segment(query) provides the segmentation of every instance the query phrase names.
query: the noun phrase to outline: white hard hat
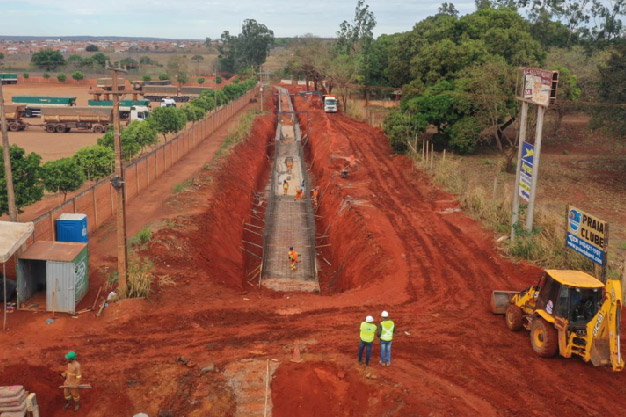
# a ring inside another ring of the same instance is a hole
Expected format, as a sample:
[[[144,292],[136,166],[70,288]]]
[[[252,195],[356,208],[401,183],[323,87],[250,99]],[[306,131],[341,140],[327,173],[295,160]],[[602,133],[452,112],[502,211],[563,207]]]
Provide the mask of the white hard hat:
[[[366,316],[366,320],[365,321],[369,323],[375,322],[374,321],[374,320],[373,316]]]
[[[389,317],[389,313],[386,311],[382,311],[381,316],[382,317],[384,318]]]

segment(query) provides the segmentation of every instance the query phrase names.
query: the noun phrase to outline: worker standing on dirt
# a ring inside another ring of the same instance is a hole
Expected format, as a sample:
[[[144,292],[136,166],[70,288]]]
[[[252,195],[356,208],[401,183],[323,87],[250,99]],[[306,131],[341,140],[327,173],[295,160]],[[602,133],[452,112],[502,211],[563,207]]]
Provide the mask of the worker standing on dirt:
[[[287,195],[289,187],[289,184],[286,179],[285,179],[283,183],[283,187],[284,195]]]
[[[77,387],[80,385],[82,377],[80,364],[76,360],[76,354],[73,350],[64,355],[68,362],[66,373],[61,373],[61,377],[65,379],[65,383],[63,385],[67,387]],[[64,395],[67,402],[65,403],[64,409],[70,408],[72,399],[73,397],[75,405],[74,410],[78,412],[80,405],[79,406],[80,397],[78,388],[64,388]]]
[[[312,191],[312,195],[313,207],[316,208],[317,208],[318,201],[318,197],[319,191],[318,187],[314,187]]]
[[[365,348],[366,354],[365,365],[368,366],[369,364],[372,349],[374,337],[376,333],[377,326],[374,324],[374,320],[373,316],[366,316],[365,322],[362,322],[360,326],[360,337],[359,352],[358,356],[359,364],[362,364],[362,357],[363,351]]]
[[[297,270],[297,266],[296,265],[299,261],[298,259],[299,255],[297,251],[294,250],[293,246],[289,248],[288,255],[288,256],[290,263],[291,270],[293,271]]]
[[[381,316],[382,319],[380,324],[380,328],[377,334],[380,339],[381,351],[381,361],[379,362],[381,366],[390,366],[391,348],[393,337],[395,330],[395,323],[389,319],[389,313],[386,311],[382,311]]]

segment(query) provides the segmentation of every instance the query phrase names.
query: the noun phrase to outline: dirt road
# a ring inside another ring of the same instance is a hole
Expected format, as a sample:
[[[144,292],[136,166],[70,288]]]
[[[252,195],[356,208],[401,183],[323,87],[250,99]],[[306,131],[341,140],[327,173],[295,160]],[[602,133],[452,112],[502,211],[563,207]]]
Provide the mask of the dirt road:
[[[303,131],[309,133],[307,148],[310,174],[321,193],[317,231],[325,245],[319,252],[321,295],[278,294],[258,289],[254,280],[248,281],[257,264],[254,257],[240,250],[245,222],[251,222],[252,193],[264,188],[275,118],[272,114],[256,120],[251,138],[238,146],[217,170],[201,172],[212,179],[194,191],[171,196],[171,188],[150,195],[149,201],[163,201],[172,217],[141,253],[153,262],[156,277],[168,276],[176,286],[160,286],[149,300],[128,300],[112,304],[98,320],[90,312],[75,319],[65,316],[46,326],[47,315],[24,312],[13,313],[11,330],[0,336],[1,382],[23,384],[36,393],[49,416],[64,416],[56,372],[66,350],[76,349],[86,378],[95,388],[84,395],[84,414],[95,417],[172,410],[176,416],[236,416],[244,400],[252,398],[232,384],[271,359],[279,360],[271,385],[272,416],[471,416],[566,415],[609,416],[625,415],[626,376],[573,359],[541,359],[532,352],[527,332],[512,333],[504,326],[504,320],[487,312],[491,289],[518,289],[535,282],[541,271],[502,259],[494,248],[492,236],[455,209],[454,197],[438,190],[405,157],[392,155],[383,132],[337,114],[323,114],[318,103],[296,98],[296,109],[309,111],[309,126],[302,119]],[[358,325],[368,313],[378,318],[383,308],[389,311],[398,328],[393,344],[391,367],[378,367],[379,346],[375,345],[370,368],[357,365]],[[112,229],[101,230],[95,251],[115,235]],[[289,361],[297,341],[304,361],[296,364]],[[350,173],[347,179],[338,174],[344,167]],[[102,261],[115,263],[99,251]],[[210,364],[214,371],[200,372]]]

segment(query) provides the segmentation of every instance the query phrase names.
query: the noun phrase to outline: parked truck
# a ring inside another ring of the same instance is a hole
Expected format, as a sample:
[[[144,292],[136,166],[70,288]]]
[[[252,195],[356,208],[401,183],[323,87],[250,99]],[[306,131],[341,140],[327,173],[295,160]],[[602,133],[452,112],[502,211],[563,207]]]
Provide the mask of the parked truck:
[[[112,78],[98,78],[96,82],[96,87],[103,90],[108,91],[112,90],[113,84]],[[118,78],[118,90],[125,90],[125,79],[121,78]]]
[[[128,99],[121,99],[119,106],[119,114],[121,120],[129,120],[133,111],[149,112],[151,104],[149,100],[145,99],[134,100]],[[94,100],[89,100],[88,103],[89,106],[94,106],[113,107],[113,102],[109,100],[110,101]],[[135,118],[141,118],[140,116]]]
[[[56,108],[71,107],[76,105],[76,97],[64,97],[42,96],[15,96],[11,99],[13,104],[18,104],[25,105],[24,117],[28,118],[39,117],[43,108]]]
[[[337,112],[338,110],[338,101],[336,97],[332,96],[323,96],[323,99],[324,111],[328,113],[333,112]]]
[[[2,82],[2,84],[17,84],[18,80],[18,78],[17,74],[11,73],[0,73],[0,82]]]
[[[5,113],[9,130],[13,132],[21,131],[25,130],[28,125],[25,124],[22,119],[25,109],[25,105],[5,104]]]
[[[58,108],[43,108],[41,118],[44,123],[46,132],[51,133],[67,133],[72,129],[89,130],[95,133],[104,133],[112,122],[112,107],[68,107],[64,108],[60,107]]]
[[[199,97],[202,92],[211,89],[203,87],[179,87],[169,84],[160,84],[156,84],[153,82],[142,82],[138,81],[133,83],[133,93],[140,93],[144,98],[154,102],[161,102],[165,99],[171,99],[177,102],[187,102],[195,98]]]

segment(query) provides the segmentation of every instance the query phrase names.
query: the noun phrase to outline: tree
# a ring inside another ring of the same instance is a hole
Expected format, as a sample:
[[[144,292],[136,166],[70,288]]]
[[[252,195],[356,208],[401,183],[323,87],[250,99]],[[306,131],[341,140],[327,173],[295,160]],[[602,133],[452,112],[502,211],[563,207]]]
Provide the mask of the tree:
[[[197,82],[201,85],[205,83],[206,79],[203,77],[199,77],[197,80]]]
[[[612,132],[622,138],[626,137],[626,108],[623,103],[626,103],[626,46],[623,45],[615,48],[610,57],[605,64],[599,67],[600,74],[599,79],[598,92],[599,100],[604,104],[595,108],[593,112],[592,127],[597,127],[604,126],[610,128]]]
[[[58,160],[44,163],[41,170],[41,176],[45,189],[50,192],[63,192],[65,201],[68,192],[76,191],[81,187],[85,180],[85,176],[80,166],[71,158],[63,158]]]
[[[129,161],[141,151],[141,147],[136,140],[135,136],[126,128],[122,128],[121,133],[121,152],[124,160]],[[110,128],[103,137],[97,140],[98,145],[114,150],[114,134],[112,126]]]
[[[373,14],[369,9],[369,5],[366,5],[364,0],[358,0],[355,10],[355,14],[352,24],[344,20],[340,25],[340,29],[337,33],[338,37],[336,47],[339,54],[344,54],[359,53],[365,47],[373,41],[373,30],[376,24],[375,18]]]
[[[220,67],[222,71],[233,73],[250,66],[257,67],[264,63],[274,42],[274,35],[273,31],[268,29],[264,24],[259,24],[255,19],[245,19],[242,25],[242,32],[237,36],[233,36],[227,31],[223,32],[221,36],[221,41],[218,46]]]
[[[439,15],[440,14],[445,14],[450,16],[457,17],[459,16],[459,12],[452,3],[443,2],[440,6],[438,10]]]
[[[77,71],[72,74],[72,78],[77,81],[83,80],[84,76],[83,72]]]
[[[150,114],[148,121],[157,132],[163,134],[164,140],[165,142],[167,139],[165,134],[178,132],[184,128],[187,120],[184,112],[175,107],[160,107],[153,110]]]
[[[53,71],[60,67],[64,66],[66,62],[61,53],[50,48],[46,48],[39,51],[33,54],[31,58],[31,63],[34,65],[47,71]]]
[[[147,122],[135,120],[130,124],[126,130],[127,136],[132,137],[135,142],[139,145],[141,151],[143,151],[146,147],[154,145],[158,143],[158,137],[157,132],[151,124]]]
[[[170,78],[170,77],[168,73],[160,73],[158,79],[159,77],[159,80],[163,81],[171,79]]]
[[[76,68],[83,66],[83,59],[80,55],[76,54],[72,54],[68,59],[67,62],[68,66],[70,66]]]
[[[98,52],[98,47],[95,45],[94,45],[91,44],[86,46],[86,51],[89,52]]]
[[[221,84],[222,82],[222,77],[219,75],[217,75],[215,79],[215,81],[217,84]]]
[[[81,169],[87,180],[97,180],[111,174],[114,161],[114,152],[112,148],[96,145],[96,146],[81,148],[72,157],[75,162]]]
[[[30,76],[30,74],[26,72],[24,74],[23,72],[23,77],[24,79],[28,79]]]
[[[58,73],[56,77],[59,82],[64,82],[68,79],[67,78],[66,74],[62,73]]]
[[[128,69],[136,69],[139,67],[139,63],[135,60],[130,57],[127,57],[119,61],[120,65],[122,65],[124,66]]]
[[[151,81],[152,79],[151,75],[145,74],[142,76],[142,80],[145,81]]]
[[[557,114],[557,117],[554,126],[554,132],[556,133],[560,127],[564,116],[572,111],[573,107],[569,102],[579,101],[582,91],[578,84],[578,79],[576,75],[573,75],[569,69],[563,66],[555,66],[550,68],[550,69],[559,71],[559,79],[556,104],[553,107]]]
[[[189,81],[188,80],[189,78],[186,72],[180,71],[179,71],[176,76],[177,82],[179,82],[180,84],[184,84]]]
[[[47,80],[48,79],[52,76],[47,72],[44,72],[42,76],[43,76],[43,78]]]
[[[100,52],[93,54],[89,59],[90,63],[90,65],[94,65],[98,67],[104,68],[106,64],[107,61],[110,61],[110,57],[109,57],[104,54]],[[85,62],[87,61],[86,59]]]
[[[186,104],[181,107],[181,110],[185,113],[187,120],[192,121],[193,123],[204,118],[206,113],[203,109],[197,106],[192,103]]]
[[[201,55],[194,55],[193,57],[192,55],[191,61],[198,63],[204,60],[204,57]]]
[[[40,181],[39,174],[41,157],[37,154],[33,153],[26,155],[24,150],[16,145],[10,146],[10,156],[14,189],[16,204],[17,208],[25,207],[38,201],[43,197],[43,186]],[[6,180],[4,170],[0,170],[0,214],[9,214]],[[0,163],[4,164],[3,152],[0,152]]]

